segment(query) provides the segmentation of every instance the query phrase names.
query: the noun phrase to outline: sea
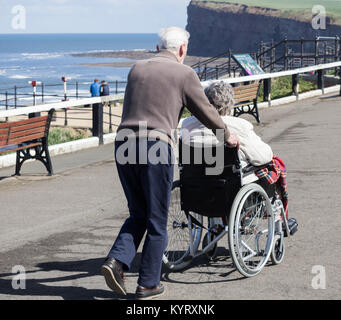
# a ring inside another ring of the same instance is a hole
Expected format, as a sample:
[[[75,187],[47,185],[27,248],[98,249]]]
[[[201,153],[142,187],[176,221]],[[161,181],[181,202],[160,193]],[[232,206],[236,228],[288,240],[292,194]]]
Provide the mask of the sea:
[[[65,76],[71,78],[68,84],[70,92],[75,95],[75,82],[79,83],[78,93],[85,96],[89,96],[89,86],[95,78],[111,82],[118,81],[126,81],[130,68],[118,68],[98,66],[85,66],[90,64],[127,61],[130,59],[106,57],[73,56],[72,54],[79,53],[107,52],[114,51],[154,50],[157,43],[157,34],[0,34],[0,106],[4,104],[5,92],[8,91],[9,104],[13,105],[13,99],[14,86],[16,86],[18,96],[22,95],[20,100],[29,102],[31,98],[24,95],[33,91],[28,82],[33,80],[42,82],[44,86],[44,94],[52,96],[45,96],[45,101],[57,100],[52,95],[59,95],[63,89],[61,77]],[[38,85],[37,91],[38,95],[41,91]]]

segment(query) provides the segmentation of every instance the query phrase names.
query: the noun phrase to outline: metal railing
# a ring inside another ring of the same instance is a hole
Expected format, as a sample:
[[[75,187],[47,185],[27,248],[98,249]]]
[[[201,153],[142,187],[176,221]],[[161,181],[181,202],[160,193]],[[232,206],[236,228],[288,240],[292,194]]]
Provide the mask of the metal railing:
[[[341,39],[338,35],[334,37],[317,37],[314,39],[310,39],[288,40],[287,38],[277,43],[272,42],[268,43],[261,43],[257,56],[257,61],[263,70],[268,72],[288,70],[300,67],[304,67],[313,65],[317,65],[321,63],[328,63],[338,61],[341,59]]]
[[[285,39],[277,43],[273,41],[266,43],[262,42],[259,47],[258,52],[249,53],[265,72],[271,72],[287,70],[303,67],[333,62],[341,60],[341,39],[338,35],[334,37],[317,37],[311,40],[300,39],[298,40],[291,40]],[[191,66],[197,73],[201,81],[205,81],[225,77],[235,77],[244,72],[233,59],[232,54],[237,54],[237,52],[233,52],[229,50],[212,58],[208,58]]]
[[[53,84],[38,83],[35,90],[33,90],[31,85],[25,86],[16,86],[9,88],[0,89],[0,109],[9,109],[13,108],[26,107],[29,105],[43,104],[47,102],[55,102],[70,99],[80,99],[89,97],[90,93],[89,91],[90,85],[89,83],[79,82],[67,82],[67,91],[65,92],[63,83]],[[115,81],[107,82],[112,93],[117,94],[124,92],[127,81],[120,81]]]
[[[52,126],[65,126],[74,127],[71,121],[83,121],[88,123],[82,127],[88,128],[92,131],[93,135],[99,138],[100,144],[103,143],[103,134],[105,131],[110,132],[115,132],[114,127],[119,125],[121,117],[121,112],[116,113],[112,111],[116,110],[113,104],[125,98],[123,92],[122,94],[99,97],[74,100],[39,105],[7,110],[0,110],[0,121],[6,121],[10,118],[15,120],[21,117],[26,117],[27,115],[47,112],[51,109],[56,109],[56,115],[52,122]],[[263,92],[264,101],[268,101],[271,105],[271,97],[270,92],[272,79],[287,76],[292,76],[292,94],[296,96],[296,99],[299,99],[299,95],[298,82],[300,74],[311,72],[317,72],[317,85],[322,94],[325,88],[324,83],[324,75],[326,70],[337,68],[340,79],[340,97],[341,95],[341,61],[296,69],[258,75],[231,78],[222,80],[232,84],[243,83],[253,81],[264,81]],[[215,80],[202,82],[203,87],[207,86]],[[115,117],[117,121],[114,121]]]
[[[340,97],[341,95],[341,58],[340,61],[324,64],[296,69],[289,70],[250,76],[246,76],[234,78],[223,79],[221,80],[231,84],[235,84],[253,81],[264,81],[263,92],[263,101],[267,101],[271,103],[271,79],[278,78],[288,76],[292,76],[292,92],[296,97],[296,99],[299,99],[299,76],[302,74],[316,72],[317,74],[317,88],[324,93],[325,87],[325,81],[324,76],[326,70],[335,69],[337,70],[337,74],[339,78],[340,90]],[[211,80],[202,82],[203,87],[206,87],[216,80]]]

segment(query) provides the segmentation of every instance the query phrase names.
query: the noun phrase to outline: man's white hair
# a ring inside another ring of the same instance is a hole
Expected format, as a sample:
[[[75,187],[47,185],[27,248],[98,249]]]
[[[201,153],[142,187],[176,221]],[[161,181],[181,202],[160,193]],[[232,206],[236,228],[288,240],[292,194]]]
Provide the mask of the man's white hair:
[[[162,29],[161,29],[158,36],[159,36],[159,48],[161,49],[165,49],[173,52],[178,50],[182,44],[186,43],[187,45],[189,40],[190,36],[189,32],[179,27],[170,27]]]

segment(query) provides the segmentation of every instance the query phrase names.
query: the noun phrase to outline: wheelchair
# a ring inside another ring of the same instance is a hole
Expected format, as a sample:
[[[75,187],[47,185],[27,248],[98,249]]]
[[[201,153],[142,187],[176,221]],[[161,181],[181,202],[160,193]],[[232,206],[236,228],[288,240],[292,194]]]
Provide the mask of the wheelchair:
[[[224,146],[208,147],[199,147],[179,142],[179,167],[180,179],[173,182],[171,196],[167,229],[168,233],[168,244],[163,256],[163,263],[170,272],[180,271],[189,266],[194,258],[204,254],[209,260],[213,260],[217,255],[218,241],[228,235],[228,247],[233,263],[238,271],[245,277],[253,277],[261,271],[271,257],[273,264],[280,264],[283,260],[285,252],[284,237],[290,236],[290,230],[283,205],[274,185],[258,179],[254,172],[267,166],[256,167],[251,165],[242,167],[237,148],[228,148]],[[223,162],[220,167],[206,160],[209,153],[212,157],[223,156]],[[207,174],[208,170],[213,170],[214,165],[215,174]],[[206,228],[203,219],[207,219]],[[206,230],[205,236],[201,239]]]

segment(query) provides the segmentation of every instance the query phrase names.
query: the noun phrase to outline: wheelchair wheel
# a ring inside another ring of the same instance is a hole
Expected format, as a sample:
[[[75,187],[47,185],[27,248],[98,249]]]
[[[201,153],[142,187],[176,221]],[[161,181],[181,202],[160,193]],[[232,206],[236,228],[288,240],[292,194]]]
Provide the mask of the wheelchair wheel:
[[[202,234],[202,228],[192,223],[191,234],[189,230],[188,220],[185,212],[181,210],[180,185],[180,181],[173,182],[169,211],[167,227],[168,237],[168,244],[163,256],[163,263],[170,271],[178,271],[188,266],[191,262],[192,258],[190,254],[190,236],[193,240],[193,255],[196,252],[200,243]],[[195,218],[198,222],[203,223],[203,216],[191,212],[191,216]]]
[[[229,220],[229,245],[232,259],[238,271],[246,277],[251,277],[257,275],[262,269],[267,262],[271,253],[274,239],[274,217],[270,200],[263,188],[257,184],[252,183],[244,186],[238,193],[232,205]]]
[[[281,263],[283,261],[285,253],[285,245],[284,240],[280,235],[276,235],[275,237],[273,246],[271,254],[271,260],[273,264],[277,265]]]

